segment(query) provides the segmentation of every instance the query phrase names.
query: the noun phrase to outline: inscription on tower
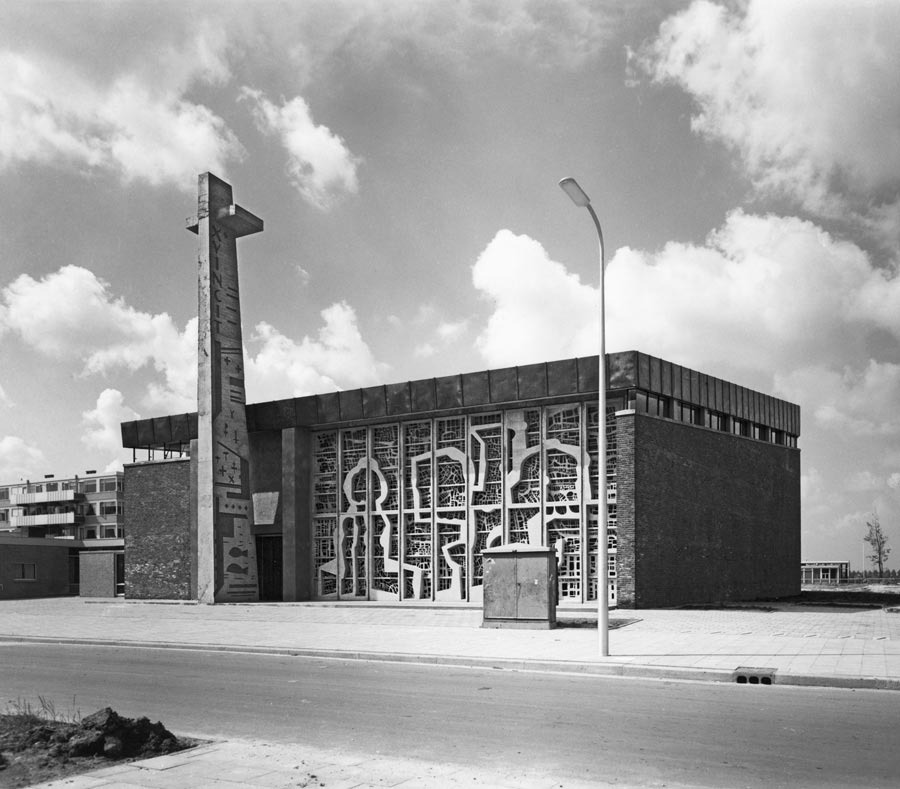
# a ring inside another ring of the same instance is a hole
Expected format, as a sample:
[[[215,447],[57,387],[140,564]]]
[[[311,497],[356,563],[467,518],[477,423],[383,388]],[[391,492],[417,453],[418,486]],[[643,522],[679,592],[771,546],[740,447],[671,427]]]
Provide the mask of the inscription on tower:
[[[262,231],[263,221],[232,202],[232,187],[211,173],[199,175],[198,215],[187,222],[187,228],[199,236],[198,273],[198,400],[197,505],[198,546],[197,597],[202,603],[258,601],[259,595],[255,545],[252,529],[253,514],[249,469],[250,454],[245,407],[245,388],[236,238]]]

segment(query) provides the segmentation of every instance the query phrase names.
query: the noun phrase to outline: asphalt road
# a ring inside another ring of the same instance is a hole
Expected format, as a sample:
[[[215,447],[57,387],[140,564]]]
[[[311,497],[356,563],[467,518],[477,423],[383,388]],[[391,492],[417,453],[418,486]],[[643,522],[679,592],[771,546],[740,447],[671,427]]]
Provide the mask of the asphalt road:
[[[524,764],[561,779],[712,786],[896,786],[900,780],[900,749],[896,735],[900,716],[900,694],[890,691],[861,691],[638,680],[200,651],[0,643],[0,703],[49,698],[60,712],[90,713],[107,705],[129,718],[144,715],[163,722],[174,733],[220,739],[237,738],[312,745],[498,769]]]

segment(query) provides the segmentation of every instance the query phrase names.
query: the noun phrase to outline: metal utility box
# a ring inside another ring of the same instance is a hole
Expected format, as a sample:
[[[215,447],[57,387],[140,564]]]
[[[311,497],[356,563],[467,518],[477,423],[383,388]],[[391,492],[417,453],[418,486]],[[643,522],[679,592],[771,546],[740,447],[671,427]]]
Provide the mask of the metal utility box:
[[[483,627],[551,629],[556,627],[557,567],[555,548],[522,544],[512,544],[484,550],[484,574]]]

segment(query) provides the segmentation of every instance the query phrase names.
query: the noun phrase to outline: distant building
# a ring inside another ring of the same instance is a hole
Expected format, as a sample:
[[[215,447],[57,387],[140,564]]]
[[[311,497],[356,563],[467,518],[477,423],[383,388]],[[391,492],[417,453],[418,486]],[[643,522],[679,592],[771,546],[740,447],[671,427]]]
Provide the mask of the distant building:
[[[849,581],[850,561],[826,561],[824,562],[801,562],[801,583],[806,584],[839,584]]]
[[[485,548],[516,542],[557,548],[559,602],[577,605],[597,600],[597,507],[608,507],[610,535],[606,553],[611,573],[610,600],[621,607],[651,607],[793,595],[799,593],[800,533],[800,407],[646,354],[633,351],[607,355],[607,480],[597,479],[598,357],[562,360],[248,405],[249,473],[260,600],[307,600],[482,601]],[[197,414],[184,414],[122,424],[123,445],[134,450],[135,462],[126,466],[126,593],[128,597],[198,599],[196,458]]]
[[[52,474],[39,481],[28,481],[6,484],[0,483],[0,531],[27,537],[89,540],[98,539],[121,539],[124,535],[124,498],[123,494],[124,476],[121,471],[102,475],[92,471],[81,477],[58,479]]]
[[[89,470],[85,475],[62,479],[47,474],[41,481],[23,481],[0,485],[0,599],[61,595],[110,596],[124,593],[124,474],[120,472],[101,474]]]

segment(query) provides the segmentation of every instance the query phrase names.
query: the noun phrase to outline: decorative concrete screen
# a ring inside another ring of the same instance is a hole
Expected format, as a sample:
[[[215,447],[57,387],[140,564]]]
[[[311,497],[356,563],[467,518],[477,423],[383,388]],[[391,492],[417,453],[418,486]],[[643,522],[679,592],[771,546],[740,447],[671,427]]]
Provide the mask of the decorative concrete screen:
[[[483,600],[484,550],[503,544],[524,544],[557,548],[560,601],[581,602],[597,598],[597,551],[596,404],[570,404],[517,409],[315,432],[313,443],[313,550],[315,593],[318,598],[367,599]],[[614,493],[609,493],[611,546],[616,545]],[[615,602],[615,548],[610,551],[611,574],[610,599]],[[615,456],[615,419],[607,419],[611,458]]]

